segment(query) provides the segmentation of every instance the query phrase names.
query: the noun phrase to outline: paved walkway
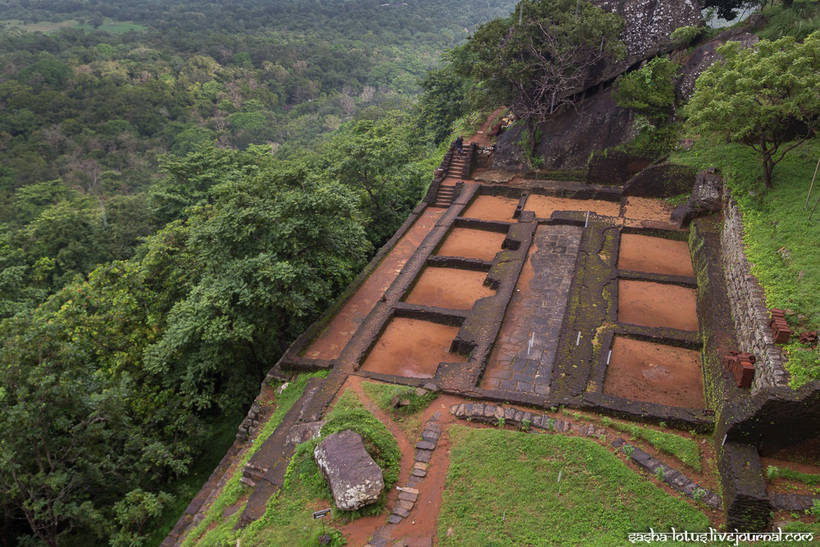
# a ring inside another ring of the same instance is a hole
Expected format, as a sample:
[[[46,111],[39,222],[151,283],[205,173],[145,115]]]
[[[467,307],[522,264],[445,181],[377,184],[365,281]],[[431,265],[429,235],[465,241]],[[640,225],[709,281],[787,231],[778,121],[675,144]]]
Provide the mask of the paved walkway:
[[[555,226],[543,225],[538,228],[533,245],[506,313],[503,325],[488,364],[482,384],[482,388],[547,395],[564,315],[583,228],[571,226]]]

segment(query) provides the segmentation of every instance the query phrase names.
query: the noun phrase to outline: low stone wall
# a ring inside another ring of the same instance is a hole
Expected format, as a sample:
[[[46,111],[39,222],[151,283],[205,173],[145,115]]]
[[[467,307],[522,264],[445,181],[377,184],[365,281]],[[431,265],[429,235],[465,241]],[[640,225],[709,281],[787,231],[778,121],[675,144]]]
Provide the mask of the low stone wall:
[[[757,359],[752,389],[753,394],[764,388],[788,386],[788,374],[784,367],[785,358],[779,348],[775,345],[771,331],[768,325],[769,317],[763,289],[751,272],[750,265],[744,253],[742,216],[736,202],[731,198],[728,189],[723,193],[727,197],[724,202],[724,223],[721,233],[722,263],[730,306],[740,351],[752,353]]]

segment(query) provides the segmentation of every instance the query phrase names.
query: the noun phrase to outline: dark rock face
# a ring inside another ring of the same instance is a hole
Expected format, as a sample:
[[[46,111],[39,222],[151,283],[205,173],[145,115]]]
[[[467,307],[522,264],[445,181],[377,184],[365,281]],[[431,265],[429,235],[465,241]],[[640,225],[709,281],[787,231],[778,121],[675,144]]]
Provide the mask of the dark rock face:
[[[695,81],[703,72],[720,59],[720,55],[717,54],[716,49],[728,41],[737,41],[742,43],[744,47],[750,47],[759,41],[758,37],[747,32],[735,32],[723,33],[716,38],[700,46],[685,58],[677,60],[681,65],[681,75],[676,85],[676,94],[684,100],[688,100],[694,91]]]
[[[522,133],[525,129],[523,125],[519,124],[508,129],[499,135],[497,139],[492,161],[492,167],[509,171],[522,171],[527,169],[527,161],[524,153],[519,144]]]
[[[601,153],[593,153],[589,160],[586,181],[591,184],[614,185],[622,185],[633,176],[650,165],[651,160],[615,150],[609,150]]]
[[[684,26],[698,26],[702,24],[702,19],[698,2],[694,0],[594,0],[595,4],[602,8],[620,15],[625,20],[625,27],[621,37],[627,48],[628,56],[643,56],[664,46],[669,43],[669,36],[676,28]]]
[[[631,178],[624,186],[623,194],[627,196],[650,197],[670,197],[691,191],[696,181],[697,171],[693,168],[686,166],[670,163],[663,163],[647,167]]]
[[[384,488],[384,484],[382,471],[365,449],[360,435],[350,430],[345,430],[326,437],[314,450],[314,458],[330,486],[337,507],[343,510],[355,510],[378,500]]]
[[[610,89],[596,94],[580,104],[577,109],[568,109],[561,112],[539,127],[541,140],[536,150],[537,154],[544,158],[544,166],[548,168],[561,169],[584,168],[592,152],[624,143],[633,138],[632,125],[634,114],[616,105]],[[522,126],[516,126],[502,134],[497,141],[493,165],[497,168],[511,170],[524,170],[527,165],[526,153],[520,149],[519,143],[521,132],[527,130]]]

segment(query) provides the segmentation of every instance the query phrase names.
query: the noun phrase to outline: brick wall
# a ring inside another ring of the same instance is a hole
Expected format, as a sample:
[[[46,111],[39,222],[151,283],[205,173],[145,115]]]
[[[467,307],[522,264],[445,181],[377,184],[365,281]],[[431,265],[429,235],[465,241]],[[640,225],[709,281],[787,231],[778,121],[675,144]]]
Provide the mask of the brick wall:
[[[757,279],[752,275],[749,263],[744,253],[742,217],[739,208],[726,188],[723,210],[724,214],[724,223],[721,233],[722,265],[733,319],[740,351],[753,353],[757,359],[755,375],[751,390],[753,394],[761,389],[769,387],[786,386],[788,382],[788,374],[784,367],[785,359],[780,350],[774,343],[771,331],[768,325],[769,313],[765,303],[764,292]]]

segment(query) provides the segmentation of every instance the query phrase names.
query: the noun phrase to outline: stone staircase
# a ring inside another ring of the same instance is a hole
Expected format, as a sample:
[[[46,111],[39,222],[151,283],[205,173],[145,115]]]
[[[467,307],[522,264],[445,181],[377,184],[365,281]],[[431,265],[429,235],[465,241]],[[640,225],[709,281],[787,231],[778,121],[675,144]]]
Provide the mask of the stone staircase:
[[[454,151],[448,167],[448,170],[446,176],[456,178],[463,178],[465,166],[469,153],[469,147],[468,145],[461,151]]]
[[[442,184],[439,188],[432,206],[434,207],[449,208],[453,201],[458,196],[458,189],[456,185],[446,185]]]

